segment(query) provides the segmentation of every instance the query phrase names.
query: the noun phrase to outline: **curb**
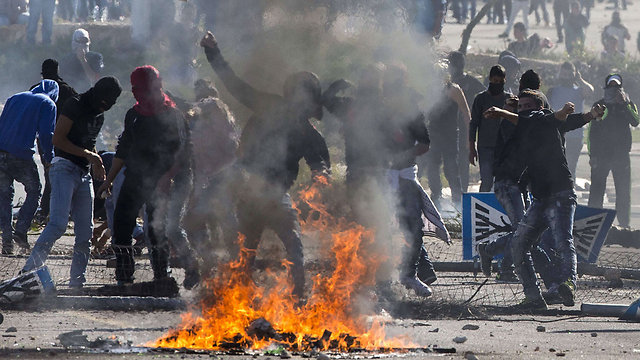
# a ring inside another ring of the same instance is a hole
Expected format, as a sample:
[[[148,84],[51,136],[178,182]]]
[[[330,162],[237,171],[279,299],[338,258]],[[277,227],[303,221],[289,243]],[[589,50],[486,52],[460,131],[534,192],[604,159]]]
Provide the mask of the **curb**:
[[[167,298],[141,297],[93,296],[62,296],[48,297],[44,296],[25,303],[19,304],[0,305],[0,309],[7,310],[30,310],[34,311],[45,310],[91,310],[114,311],[166,311],[183,310],[187,308],[187,304],[183,299]]]

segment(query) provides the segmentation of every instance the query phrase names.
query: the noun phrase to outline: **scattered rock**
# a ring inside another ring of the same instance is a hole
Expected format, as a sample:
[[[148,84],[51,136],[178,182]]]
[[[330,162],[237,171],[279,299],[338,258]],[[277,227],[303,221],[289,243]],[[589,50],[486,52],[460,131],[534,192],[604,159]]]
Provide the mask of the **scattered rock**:
[[[465,336],[458,336],[453,339],[453,340],[455,343],[459,343],[459,344],[463,343],[467,341],[467,337]]]
[[[551,349],[550,347],[549,352],[556,352],[556,349],[552,348]]]
[[[561,357],[567,356],[566,355],[566,354],[562,352],[558,352],[557,351],[556,356]]]
[[[478,330],[479,328],[479,326],[477,325],[471,324],[467,324],[463,326],[462,330]]]
[[[537,352],[538,351],[540,351],[540,347],[538,346],[533,350]]]
[[[467,360],[479,360],[479,358],[472,352],[469,351],[465,353],[464,358]]]
[[[4,318],[2,314],[0,314],[0,324],[2,324],[2,323],[4,319]]]
[[[5,332],[9,333],[13,333],[17,332],[17,328],[12,326],[12,327],[7,328]]]
[[[327,355],[323,353],[319,353],[317,357],[315,358],[318,360],[330,360],[330,357]]]
[[[57,338],[60,342],[63,347],[86,347],[90,344],[87,338],[87,335],[84,335],[82,330],[75,330],[70,332],[60,334]]]
[[[286,350],[283,350],[280,355],[280,358],[283,359],[290,359],[292,357],[290,353]]]
[[[546,332],[546,328],[543,326],[541,325],[536,327],[536,331],[541,332]]]
[[[593,332],[592,334],[591,332],[591,337],[596,337],[599,335],[597,333]]]
[[[428,332],[435,333],[439,332],[439,328],[436,328],[432,330],[428,330],[430,331]]]

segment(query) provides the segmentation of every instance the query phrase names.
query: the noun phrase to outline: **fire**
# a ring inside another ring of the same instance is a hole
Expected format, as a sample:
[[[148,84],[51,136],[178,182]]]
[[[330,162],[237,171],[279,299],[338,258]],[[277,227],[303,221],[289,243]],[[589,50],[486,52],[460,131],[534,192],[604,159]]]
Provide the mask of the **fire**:
[[[366,256],[366,248],[374,239],[373,231],[342,219],[335,219],[330,215],[322,201],[321,189],[329,186],[325,177],[300,192],[300,201],[313,212],[302,224],[305,233],[326,236],[331,243],[331,250],[334,256],[334,270],[330,276],[314,275],[311,294],[306,304],[298,307],[294,297],[290,296],[292,288],[286,272],[275,273],[271,271],[267,275],[274,285],[257,285],[246,270],[245,256],[220,268],[215,278],[209,280],[203,285],[208,296],[200,304],[200,315],[190,312],[183,316],[181,325],[150,345],[158,347],[220,350],[231,347],[262,349],[275,342],[291,349],[305,350],[311,347],[345,350],[352,348],[374,349],[407,346],[399,339],[387,340],[383,324],[379,320],[367,321],[366,314],[359,313],[354,307],[357,297],[373,285],[377,266],[376,256]],[[260,332],[255,330],[260,324],[264,325]]]

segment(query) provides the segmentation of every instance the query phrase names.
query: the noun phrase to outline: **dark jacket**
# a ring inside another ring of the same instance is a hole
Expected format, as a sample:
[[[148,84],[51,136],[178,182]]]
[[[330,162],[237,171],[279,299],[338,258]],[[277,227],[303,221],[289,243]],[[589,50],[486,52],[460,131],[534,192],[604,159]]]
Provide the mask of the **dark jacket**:
[[[564,149],[564,133],[585,125],[587,121],[582,114],[575,114],[569,115],[565,122],[556,119],[554,113],[547,109],[539,111],[535,111],[528,115],[520,115],[516,129],[519,156],[522,160],[526,169],[532,195],[538,199],[543,199],[559,192],[573,189],[573,179],[568,167]]]
[[[329,152],[325,141],[321,134],[317,131],[307,118],[291,118],[291,114],[296,113],[295,109],[290,109],[290,105],[280,96],[259,91],[238,77],[223,57],[218,48],[213,49],[205,48],[205,53],[209,62],[228,90],[236,100],[253,111],[254,115],[249,119],[241,134],[239,148],[239,163],[250,173],[260,176],[273,186],[279,187],[279,191],[287,191],[293,184],[298,176],[299,162],[303,157],[313,172],[328,172],[330,168]]]
[[[124,130],[119,138],[115,157],[124,160],[126,167],[125,175],[128,177],[133,176],[157,180],[173,166],[175,161],[188,161],[179,159],[180,154],[187,153],[182,151],[188,143],[188,130],[181,112],[176,108],[151,116],[143,116],[132,108],[127,113],[125,117]]]
[[[477,136],[477,147],[495,147],[498,135],[500,124],[500,119],[483,118],[483,113],[492,106],[503,107],[505,100],[511,96],[509,92],[504,92],[500,95],[496,96],[492,96],[487,90],[477,95],[473,103],[471,111],[471,119],[469,129],[469,140],[475,142]]]
[[[607,103],[602,99],[595,104],[603,104],[607,107],[604,115],[601,120],[595,120],[591,122],[589,133],[589,144],[590,156],[607,156],[613,153],[619,154],[624,153],[629,153],[631,149],[632,139],[631,131],[629,125],[634,126],[638,126],[639,122],[638,110],[635,104],[630,101],[627,103]]]

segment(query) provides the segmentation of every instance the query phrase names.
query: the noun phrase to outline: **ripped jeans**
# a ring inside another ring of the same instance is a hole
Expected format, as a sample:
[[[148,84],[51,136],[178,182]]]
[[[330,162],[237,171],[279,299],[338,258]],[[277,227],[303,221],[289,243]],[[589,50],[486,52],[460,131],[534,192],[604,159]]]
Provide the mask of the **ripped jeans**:
[[[526,298],[536,299],[541,297],[540,287],[538,283],[529,249],[539,243],[541,235],[546,229],[550,229],[556,251],[560,260],[559,266],[556,270],[558,279],[565,281],[570,280],[575,284],[577,273],[577,260],[572,233],[576,203],[576,194],[572,189],[559,192],[543,199],[534,199],[519,225],[511,242],[513,261],[518,275],[523,285]]]

